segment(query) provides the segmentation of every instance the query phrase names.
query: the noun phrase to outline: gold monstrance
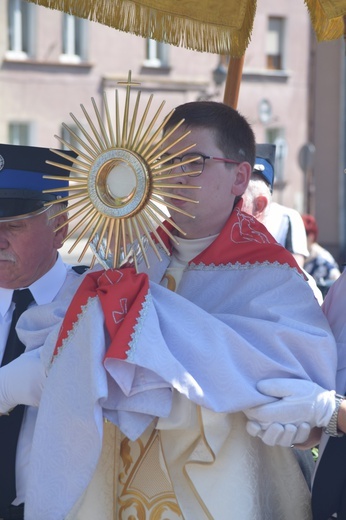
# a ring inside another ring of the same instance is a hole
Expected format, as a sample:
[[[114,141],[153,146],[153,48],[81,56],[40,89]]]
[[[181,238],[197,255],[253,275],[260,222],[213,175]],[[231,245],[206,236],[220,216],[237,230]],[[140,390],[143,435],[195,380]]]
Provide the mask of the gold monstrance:
[[[165,141],[184,123],[184,119],[170,129],[162,136],[163,129],[175,110],[172,110],[159,125],[157,121],[165,103],[163,101],[150,121],[148,116],[153,96],[151,95],[143,111],[143,115],[139,119],[140,94],[138,90],[132,113],[130,113],[131,88],[140,84],[131,81],[131,72],[129,72],[127,81],[118,83],[126,86],[125,104],[122,125],[119,108],[118,91],[115,89],[115,119],[112,123],[106,92],[103,99],[104,122],[93,98],[92,101],[96,122],[94,122],[82,104],[81,107],[89,126],[88,131],[71,112],[70,116],[80,131],[82,138],[75,133],[68,125],[63,124],[69,135],[78,145],[74,145],[58,136],[55,136],[63,146],[75,152],[78,157],[74,159],[58,150],[51,151],[73,163],[70,167],[56,162],[46,161],[50,164],[70,171],[69,195],[52,203],[70,202],[68,206],[56,214],[62,214],[68,211],[75,211],[60,228],[77,219],[77,223],[64,240],[77,237],[68,252],[71,253],[84,237],[88,239],[78,259],[79,263],[90,245],[93,252],[92,266],[97,258],[103,266],[117,268],[128,263],[133,263],[137,270],[137,257],[142,255],[149,268],[146,250],[149,243],[159,258],[158,243],[168,254],[167,250],[156,229],[159,225],[172,240],[176,242],[174,235],[161,223],[164,219],[183,235],[183,230],[164,213],[162,206],[164,197],[192,202],[198,202],[169,192],[175,185],[169,182],[171,178],[186,175],[182,173],[169,173],[172,168],[171,160],[191,149],[196,145],[183,147],[183,140],[190,132],[186,132],[168,146]],[[194,218],[193,216],[172,204],[164,203],[166,207]],[[169,153],[170,149],[181,141],[182,148],[174,153]],[[179,188],[199,189],[197,186],[189,186],[182,184]],[[44,176],[49,179],[62,180],[60,176]],[[180,162],[181,165],[197,160],[195,158]],[[58,192],[59,188],[44,191],[51,193]]]

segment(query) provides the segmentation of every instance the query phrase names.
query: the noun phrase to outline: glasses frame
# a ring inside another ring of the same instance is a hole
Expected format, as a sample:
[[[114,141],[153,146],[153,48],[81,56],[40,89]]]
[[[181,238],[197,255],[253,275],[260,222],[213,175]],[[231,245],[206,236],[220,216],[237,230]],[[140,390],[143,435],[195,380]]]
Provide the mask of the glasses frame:
[[[172,157],[171,161],[173,161],[172,168],[167,172],[170,173],[175,167],[180,167],[185,174],[190,177],[198,177],[203,173],[205,165],[205,160],[214,160],[232,164],[241,164],[241,161],[237,161],[232,159],[221,157],[212,156],[199,153],[190,152],[185,154],[181,156],[176,156]],[[188,160],[189,156],[194,156],[195,158],[199,158],[203,161],[199,170],[194,173],[190,172],[190,173],[186,172],[185,167],[187,165],[194,161],[184,162]],[[175,161],[178,163],[175,165]],[[167,159],[169,156],[167,154]]]

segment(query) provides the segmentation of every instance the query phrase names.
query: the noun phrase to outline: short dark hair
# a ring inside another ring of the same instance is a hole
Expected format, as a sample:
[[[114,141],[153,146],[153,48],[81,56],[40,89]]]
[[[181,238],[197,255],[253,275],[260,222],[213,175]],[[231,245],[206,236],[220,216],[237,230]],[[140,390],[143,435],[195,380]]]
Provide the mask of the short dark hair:
[[[214,132],[216,142],[219,147],[227,157],[241,162],[248,161],[253,169],[256,154],[254,133],[248,121],[238,111],[223,103],[212,101],[196,101],[186,103],[178,106],[164,128],[164,132],[171,128],[184,119],[184,126],[188,128],[191,127],[207,128]]]

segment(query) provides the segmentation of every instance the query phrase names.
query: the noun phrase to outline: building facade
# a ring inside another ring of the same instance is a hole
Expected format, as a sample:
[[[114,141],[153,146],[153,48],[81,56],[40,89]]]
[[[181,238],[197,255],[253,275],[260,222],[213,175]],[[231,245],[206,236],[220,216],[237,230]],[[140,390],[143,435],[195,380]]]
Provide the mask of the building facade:
[[[68,141],[71,137],[63,122],[78,135],[80,131],[76,119],[82,126],[87,124],[85,112],[93,113],[92,97],[102,113],[103,95],[105,91],[112,107],[114,103],[114,90],[118,89],[120,104],[124,101],[125,87],[118,82],[126,81],[130,70],[133,81],[139,82],[142,93],[142,103],[146,103],[150,94],[154,93],[154,109],[165,99],[164,115],[178,104],[198,99],[222,100],[228,57],[200,53],[128,34],[85,20],[29,3],[24,0],[1,0],[0,6],[0,142],[52,147],[62,146],[55,134]],[[334,131],[333,118],[330,113],[319,111],[325,76],[322,68],[327,64],[331,69],[330,76],[335,78],[334,66],[338,68],[337,91],[330,96],[334,112],[342,111],[344,63],[340,55],[343,42],[334,42],[327,49],[316,46],[312,35],[308,12],[303,0],[262,0],[258,5],[251,42],[246,52],[239,98],[238,108],[252,125],[258,142],[275,142],[277,146],[277,157],[274,199],[301,212],[306,211],[307,192],[306,175],[302,168],[301,149],[312,141],[316,148],[314,169],[323,155],[323,165],[332,161],[337,183],[328,195],[329,217],[321,227],[321,241],[332,248],[334,253],[344,248],[342,221],[340,215],[341,199],[339,182],[344,182],[341,174],[344,158],[335,159],[335,146],[326,147],[326,141]],[[313,171],[313,197],[318,220],[322,220],[319,202],[325,195],[324,177]],[[339,118],[337,141],[340,145],[345,133]],[[328,120],[332,121],[325,134],[322,130]],[[331,55],[319,58],[320,53],[327,53]]]

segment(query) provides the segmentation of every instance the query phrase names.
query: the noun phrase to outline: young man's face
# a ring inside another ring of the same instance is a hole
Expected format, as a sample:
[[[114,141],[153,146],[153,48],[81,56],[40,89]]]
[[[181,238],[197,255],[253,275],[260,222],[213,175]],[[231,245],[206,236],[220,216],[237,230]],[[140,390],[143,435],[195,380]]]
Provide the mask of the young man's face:
[[[232,165],[219,160],[206,159],[202,174],[196,177],[191,177],[186,174],[181,177],[173,178],[174,173],[183,173],[178,163],[173,167],[171,183],[175,184],[175,188],[171,192],[200,202],[197,204],[172,198],[166,198],[166,202],[174,204],[179,208],[195,216],[194,219],[173,210],[169,210],[175,222],[187,233],[185,238],[200,238],[214,235],[220,232],[231,214],[235,198],[244,192],[249,181],[251,170],[250,164],[245,162]],[[209,156],[224,158],[224,154],[216,144],[213,132],[206,128],[198,127],[188,129],[192,132],[169,151],[170,154],[192,144],[197,144],[190,152],[199,153]],[[186,127],[182,126],[167,141],[168,145],[186,132]],[[184,189],[183,186],[199,186],[201,189]],[[234,159],[232,156],[227,159]]]
[[[66,226],[59,231],[54,232],[55,227],[66,218],[62,215],[55,218],[53,223],[48,221],[48,217],[46,213],[42,213],[33,217],[5,222],[0,222],[0,287],[14,289],[28,286],[45,274],[54,264],[56,260],[57,250],[62,244],[62,240],[66,234]]]

